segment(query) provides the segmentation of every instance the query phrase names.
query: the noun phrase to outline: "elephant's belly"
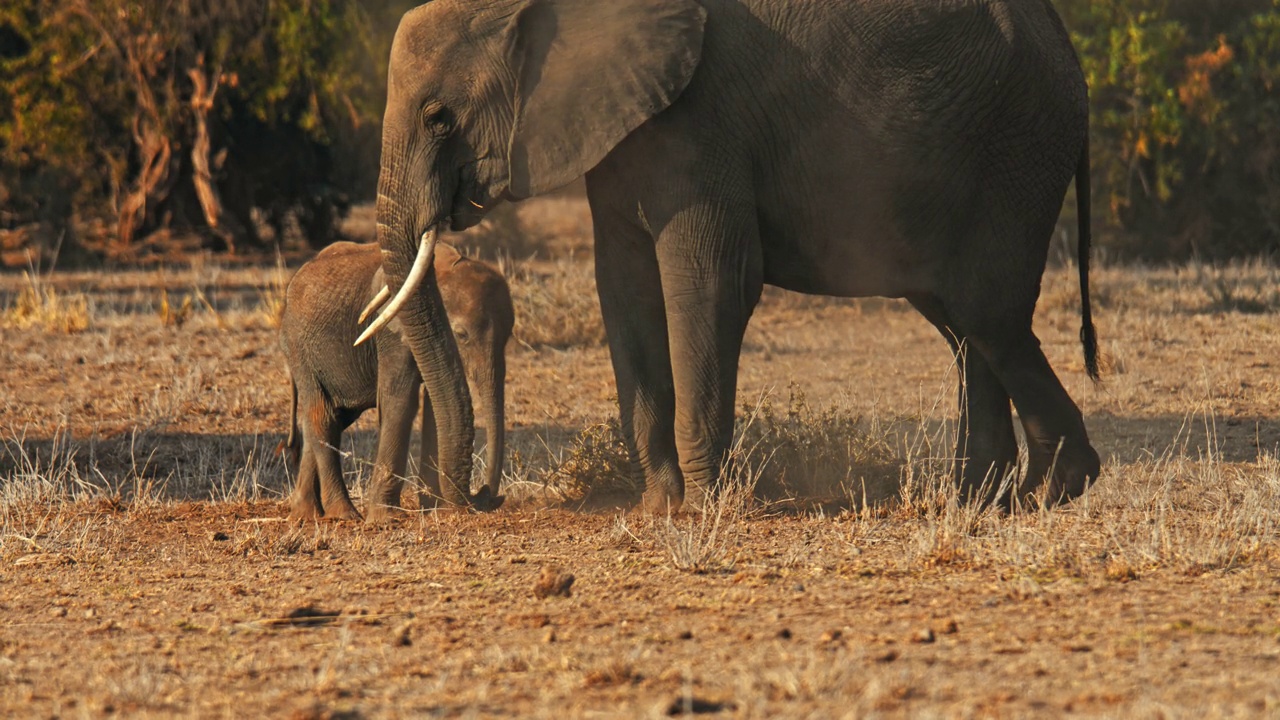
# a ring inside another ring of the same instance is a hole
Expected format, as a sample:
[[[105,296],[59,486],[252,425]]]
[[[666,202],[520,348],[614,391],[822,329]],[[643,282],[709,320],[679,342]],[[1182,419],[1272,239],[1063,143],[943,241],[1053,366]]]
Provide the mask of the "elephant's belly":
[[[868,296],[901,297],[910,293],[929,290],[935,260],[906,241],[894,227],[875,222],[867,222],[856,218],[845,218],[841,227],[824,227],[815,222],[800,232],[762,226],[763,278],[767,284],[796,292],[843,297],[864,297]]]
[[[377,406],[377,373],[368,371],[363,368],[343,368],[337,371],[331,370],[320,377],[321,386],[334,407],[343,411],[359,413]]]
[[[376,391],[372,393],[362,392],[328,392],[335,408],[350,413],[358,414],[375,407],[377,402]]]

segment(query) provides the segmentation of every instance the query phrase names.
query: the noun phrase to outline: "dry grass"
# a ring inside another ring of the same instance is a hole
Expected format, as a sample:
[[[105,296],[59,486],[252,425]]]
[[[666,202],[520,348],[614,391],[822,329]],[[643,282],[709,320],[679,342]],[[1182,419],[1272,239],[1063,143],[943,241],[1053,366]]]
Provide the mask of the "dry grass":
[[[64,293],[50,287],[35,271],[23,272],[23,285],[4,313],[4,327],[20,329],[39,328],[48,332],[79,333],[88,330],[92,321],[92,312],[87,296],[81,293]]]
[[[603,323],[601,319],[593,271],[590,264],[570,259],[538,263],[507,260],[499,264],[511,286],[516,321],[514,332],[516,341],[532,348],[564,348],[603,344],[605,339]]]
[[[627,451],[616,418],[590,425],[577,433],[563,446],[553,448],[544,442],[531,457],[517,449],[513,450],[508,472],[511,482],[507,484],[516,494],[517,500],[566,504],[585,502],[592,496],[603,497],[615,496],[636,497],[644,488],[633,478]]]
[[[723,490],[699,512],[669,517],[575,510],[614,496],[637,497],[616,425],[612,381],[586,258],[538,244],[544,258],[512,260],[513,291],[524,296],[520,319],[546,330],[509,348],[509,507],[489,515],[423,511],[388,529],[347,524],[289,525],[278,502],[291,480],[272,451],[285,431],[289,395],[270,317],[287,269],[233,267],[208,259],[146,272],[41,276],[41,287],[62,297],[83,292],[93,322],[75,336],[39,323],[6,329],[6,373],[0,375],[0,603],[7,609],[0,647],[0,714],[79,715],[445,716],[648,717],[700,708],[733,717],[1158,715],[1265,716],[1280,708],[1280,625],[1274,579],[1280,566],[1280,388],[1273,375],[1280,348],[1280,272],[1268,264],[1100,269],[1095,275],[1098,321],[1111,369],[1100,387],[1084,380],[1079,357],[1076,277],[1069,267],[1049,271],[1036,327],[1046,353],[1084,410],[1091,436],[1106,460],[1103,478],[1083,499],[1067,507],[1006,515],[959,505],[950,477],[954,424],[954,370],[937,332],[897,302],[816,300],[771,291],[752,320],[739,378],[742,408]],[[518,217],[529,238],[580,236],[579,200],[561,198],[555,206],[521,208]],[[346,471],[357,496],[369,473],[375,423],[372,412],[343,441]],[[576,576],[571,597],[534,597],[539,570],[553,564]],[[5,308],[15,307],[28,278],[0,278]],[[325,611],[325,623],[275,623],[308,608]],[[171,313],[191,298],[182,323],[159,323],[166,292]]]

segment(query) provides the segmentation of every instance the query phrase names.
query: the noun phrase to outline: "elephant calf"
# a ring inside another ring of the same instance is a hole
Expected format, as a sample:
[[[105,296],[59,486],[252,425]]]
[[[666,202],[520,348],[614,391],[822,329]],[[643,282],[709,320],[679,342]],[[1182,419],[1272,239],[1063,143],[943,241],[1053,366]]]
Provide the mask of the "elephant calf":
[[[300,268],[288,285],[279,336],[291,376],[292,404],[287,452],[299,461],[296,486],[290,498],[291,519],[359,519],[343,480],[339,451],[341,433],[366,410],[377,407],[380,414],[377,457],[365,510],[368,521],[383,520],[399,506],[413,422],[417,410],[422,379],[413,355],[401,339],[397,322],[376,335],[374,342],[352,347],[362,328],[361,312],[384,284],[379,245],[341,242],[329,246]],[[483,263],[467,259],[450,246],[438,244],[433,260],[439,289],[470,385],[474,388],[488,429],[487,484],[476,496],[482,509],[496,509],[504,454],[504,412],[505,348],[513,327],[513,307],[507,282],[499,272]],[[418,472],[432,498],[440,498],[436,429],[430,399],[422,395],[422,454]]]

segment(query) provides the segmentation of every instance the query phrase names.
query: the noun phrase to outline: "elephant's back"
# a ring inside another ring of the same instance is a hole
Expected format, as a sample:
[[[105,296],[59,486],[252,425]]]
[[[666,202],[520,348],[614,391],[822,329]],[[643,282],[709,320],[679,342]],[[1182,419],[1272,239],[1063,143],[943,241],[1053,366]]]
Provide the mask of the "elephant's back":
[[[287,286],[282,328],[288,326],[297,331],[301,326],[316,324],[349,326],[353,341],[358,334],[356,325],[381,259],[377,243],[339,242],[326,248],[300,268]]]

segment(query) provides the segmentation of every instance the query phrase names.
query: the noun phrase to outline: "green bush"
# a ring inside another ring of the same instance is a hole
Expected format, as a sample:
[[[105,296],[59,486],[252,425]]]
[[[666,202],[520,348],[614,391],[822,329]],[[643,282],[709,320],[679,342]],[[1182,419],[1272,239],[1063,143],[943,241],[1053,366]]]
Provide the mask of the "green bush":
[[[1280,0],[1055,0],[1081,56],[1091,90],[1091,153],[1100,243],[1120,255],[1152,258],[1227,257],[1275,253],[1280,247]]]
[[[158,229],[206,230],[214,246],[259,243],[252,212],[260,211],[279,232],[291,216],[313,240],[328,241],[347,198],[371,195],[376,178],[380,119],[385,96],[386,58],[396,22],[413,0],[231,0],[227,2],[169,2],[165,0],[10,0],[0,7],[0,144],[0,232],[36,222],[80,230],[79,240],[87,243],[98,220],[104,246],[119,249]]]
[[[260,245],[255,216],[281,234],[293,221],[316,246],[329,241],[347,202],[371,196],[376,182],[379,129],[390,40],[400,15],[417,0],[230,0],[226,2],[150,0],[8,0],[0,5],[0,259],[8,259],[12,244],[36,238],[50,245],[65,234],[72,244],[123,255],[155,231],[196,231],[213,247]],[[1092,154],[1097,242],[1114,256],[1157,258],[1217,258],[1275,253],[1280,246],[1280,0],[1055,0],[1080,52],[1092,92]],[[219,212],[210,213],[210,192]]]

